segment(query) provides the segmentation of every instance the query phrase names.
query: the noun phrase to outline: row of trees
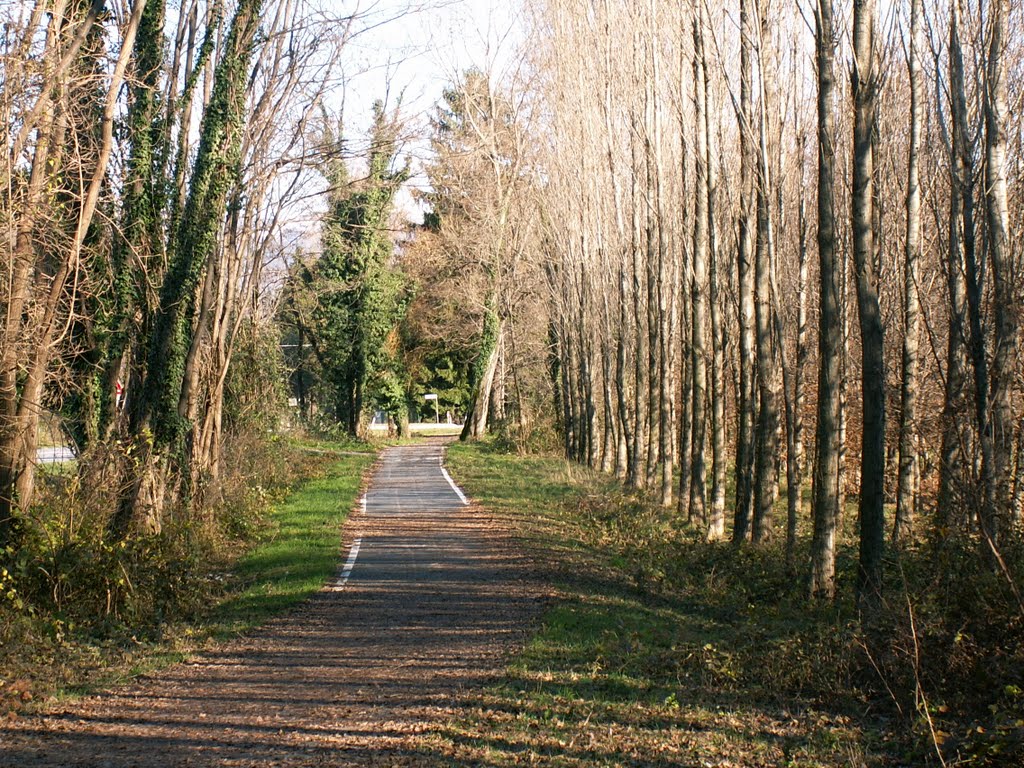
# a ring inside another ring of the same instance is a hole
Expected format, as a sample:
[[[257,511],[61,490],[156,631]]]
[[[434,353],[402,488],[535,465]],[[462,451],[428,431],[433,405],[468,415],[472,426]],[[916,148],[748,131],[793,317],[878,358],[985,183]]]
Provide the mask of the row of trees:
[[[265,407],[279,408],[282,349],[305,415],[319,410],[352,435],[361,435],[373,411],[382,408],[401,426],[427,391],[440,392],[446,409],[466,416],[467,434],[482,435],[492,420],[528,422],[540,403],[533,378],[544,368],[544,335],[522,319],[537,302],[537,262],[524,257],[537,240],[538,226],[526,223],[525,135],[519,99],[497,94],[487,77],[471,71],[447,91],[429,127],[436,158],[428,167],[427,222],[413,232],[394,204],[412,169],[400,156],[410,127],[397,106],[375,105],[366,143],[334,116],[345,46],[356,33],[386,20],[379,11],[334,18],[304,0],[190,0],[179,7],[162,0],[43,0],[4,6],[0,90],[7,155],[0,212],[7,234],[0,302],[0,549],[15,553],[35,498],[39,425],[54,416],[81,458],[78,471],[87,482],[114,489],[106,537],[114,541],[159,531],[169,515],[194,508],[221,478],[225,429]],[[242,365],[253,379],[265,392],[246,391],[231,369]],[[317,236],[299,222],[311,214],[320,222]]]
[[[329,207],[322,222],[320,249],[294,263],[281,318],[295,352],[296,388],[309,405],[328,406],[335,421],[353,436],[362,436],[373,411],[385,411],[402,433],[411,410],[424,414],[423,393],[438,394],[436,405],[464,417],[464,438],[480,438],[497,422],[528,430],[544,400],[545,341],[537,248],[539,240],[534,184],[527,167],[527,127],[522,115],[522,98],[500,90],[493,79],[476,69],[467,71],[446,89],[428,124],[432,156],[424,170],[428,185],[415,195],[426,211],[423,225],[408,225],[394,205],[395,194],[409,180],[410,164],[399,165],[400,138],[409,130],[398,109],[388,114],[379,103],[365,163],[348,164],[341,153],[320,167],[329,184]],[[340,142],[334,130],[324,145]]]
[[[399,158],[403,126],[396,113],[378,105],[365,153],[325,117],[324,99],[357,18],[324,20],[298,0],[193,1],[178,9],[150,0],[109,9],[102,1],[58,0],[6,9],[1,97],[8,154],[0,213],[7,229],[0,378],[0,544],[8,546],[33,498],[37,426],[43,413],[57,410],[90,464],[116,476],[120,500],[109,529],[115,538],[158,529],[167,506],[191,498],[219,475],[230,364],[240,341],[280,319],[295,357],[300,398],[315,372],[316,397],[350,433],[360,433],[372,408],[383,408],[400,423],[429,384],[466,415],[465,437],[480,437],[494,419],[529,433],[551,393],[567,454],[649,490],[713,538],[760,542],[775,536],[777,496],[786,488],[786,552],[794,560],[810,481],[814,594],[833,594],[836,532],[853,489],[860,503],[861,594],[878,595],[887,503],[896,503],[891,538],[901,542],[919,530],[919,510],[936,509],[941,527],[977,531],[991,557],[1017,525],[1024,496],[1019,359],[1020,227],[1020,119],[1013,113],[1022,24],[1005,1],[913,0],[884,9],[856,0],[848,26],[825,0],[793,17],[769,0],[712,5],[539,0],[528,5],[534,53],[511,87],[480,71],[469,71],[447,91],[432,120],[427,221],[410,236],[394,215],[394,198],[410,174]],[[329,188],[321,235],[293,260],[285,222],[312,183]],[[275,259],[286,287],[274,290]]]
[[[56,412],[83,459],[79,471],[115,485],[119,501],[108,525],[113,540],[159,530],[167,510],[178,509],[219,477],[225,420],[244,418],[251,392],[225,411],[230,364],[240,351],[263,349],[273,302],[267,296],[275,263],[289,247],[282,218],[305,193],[312,159],[321,152],[309,127],[336,75],[339,52],[359,24],[354,16],[325,23],[322,12],[298,0],[192,0],[176,5],[160,0],[44,0],[4,5],[0,90],[5,148],[0,216],[5,230],[0,291],[0,549],[15,546],[34,496],[38,426],[44,414]]]
[[[1024,280],[1018,234],[1021,228],[1020,117],[1007,109],[1019,98],[1021,84],[1012,78],[1022,54],[1021,19],[1004,0],[913,0],[879,9],[873,0],[802,5],[796,15],[771,0],[676,4],[545,0],[531,4],[542,112],[551,120],[551,138],[540,157],[545,259],[552,298],[551,334],[558,376],[556,400],[568,455],[654,493],[714,539],[765,541],[775,536],[779,487],[786,488],[785,535],[789,559],[794,559],[810,481],[813,525],[811,592],[826,599],[835,593],[836,538],[848,492],[859,499],[859,595],[869,603],[880,596],[884,538],[902,542],[922,531],[920,512],[935,509],[938,530],[977,531],[986,557],[997,559],[1001,542],[1019,529],[1024,489],[1019,316]]]
[[[350,435],[362,435],[371,405],[383,407],[401,423],[407,421],[405,379],[393,336],[408,304],[410,286],[393,264],[392,216],[394,195],[408,177],[408,166],[397,169],[398,114],[387,115],[383,103],[374,104],[374,116],[365,177],[353,181],[341,145],[340,130],[328,132],[323,145],[337,149],[327,155],[320,170],[328,182],[328,206],[321,228],[319,250],[308,259],[297,258],[286,288],[282,320],[293,332],[300,377],[305,366],[306,344],[315,359],[318,378],[325,382],[333,417]]]

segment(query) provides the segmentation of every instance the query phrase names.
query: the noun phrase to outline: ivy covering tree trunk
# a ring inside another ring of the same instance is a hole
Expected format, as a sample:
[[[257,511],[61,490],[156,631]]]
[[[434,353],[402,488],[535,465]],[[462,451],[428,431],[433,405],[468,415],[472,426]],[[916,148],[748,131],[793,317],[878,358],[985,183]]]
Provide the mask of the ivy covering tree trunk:
[[[126,353],[144,359],[144,354],[131,339],[147,339],[148,325],[136,326],[136,317],[149,320],[149,308],[146,303],[147,281],[158,278],[165,252],[161,216],[163,177],[156,160],[161,151],[160,90],[163,71],[165,0],[148,0],[136,40],[133,64],[134,73],[127,119],[131,144],[127,165],[120,226],[111,248],[111,281],[113,289],[105,314],[109,337],[105,340],[101,409],[98,430],[101,437],[109,437],[115,425],[118,386]],[[131,374],[138,365],[129,368],[129,385],[137,382]]]
[[[289,286],[284,309],[285,322],[295,326],[312,345],[319,367],[319,374],[329,392],[334,420],[352,437],[364,435],[372,409],[384,410],[402,431],[409,418],[404,368],[398,352],[398,327],[410,299],[411,287],[392,265],[393,246],[389,228],[395,194],[408,177],[408,167],[396,167],[399,122],[397,114],[386,111],[383,102],[375,102],[365,178],[351,179],[343,154],[344,142],[339,129],[325,124],[322,139],[328,157],[319,168],[329,185],[327,211],[322,221],[320,257],[308,264],[299,261]]]
[[[184,439],[189,430],[181,404],[186,358],[192,341],[195,296],[210,259],[218,247],[217,236],[225,214],[227,197],[240,172],[240,151],[246,106],[246,93],[254,40],[259,27],[263,0],[239,0],[222,57],[215,70],[213,90],[200,129],[200,140],[182,221],[169,248],[168,268],[162,282],[159,303],[154,313],[146,370],[131,415],[131,433],[138,436],[138,470],[111,523],[114,536],[122,539],[131,532],[159,532],[163,508],[172,473],[185,472],[189,463],[189,448]]]
[[[478,353],[473,367],[471,379],[472,395],[461,435],[462,440],[482,438],[487,432],[491,393],[498,361],[499,341],[501,334],[501,323],[493,306],[493,296],[488,302],[484,315],[484,321]]]

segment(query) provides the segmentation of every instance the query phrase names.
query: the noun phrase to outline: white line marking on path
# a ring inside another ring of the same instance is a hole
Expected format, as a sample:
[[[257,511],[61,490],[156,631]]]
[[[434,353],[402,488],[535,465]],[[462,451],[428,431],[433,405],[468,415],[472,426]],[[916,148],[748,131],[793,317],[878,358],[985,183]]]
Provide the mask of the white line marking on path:
[[[361,509],[363,514],[366,514],[367,510],[367,496],[368,495],[364,494],[361,499]]]
[[[346,584],[350,577],[356,561],[361,545],[361,538],[356,538],[353,542],[348,558],[334,584],[331,585],[332,590],[339,590]]]
[[[470,503],[462,491],[453,480],[443,465],[440,467],[440,471],[460,500],[463,505],[467,505]]]

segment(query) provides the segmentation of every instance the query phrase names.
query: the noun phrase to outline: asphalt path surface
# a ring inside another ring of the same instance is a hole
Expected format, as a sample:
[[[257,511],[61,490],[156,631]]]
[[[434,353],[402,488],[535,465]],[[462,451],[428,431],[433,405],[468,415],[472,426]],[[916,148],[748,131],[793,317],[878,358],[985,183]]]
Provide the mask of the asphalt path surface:
[[[431,732],[460,715],[461,700],[500,673],[508,653],[520,645],[534,602],[523,561],[512,546],[507,529],[465,499],[443,471],[442,442],[386,449],[361,506],[344,527],[340,572],[313,600],[255,633],[125,687],[56,707],[45,714],[0,725],[0,766],[97,766],[104,768],[167,766],[258,766],[439,765],[447,761],[433,750]]]

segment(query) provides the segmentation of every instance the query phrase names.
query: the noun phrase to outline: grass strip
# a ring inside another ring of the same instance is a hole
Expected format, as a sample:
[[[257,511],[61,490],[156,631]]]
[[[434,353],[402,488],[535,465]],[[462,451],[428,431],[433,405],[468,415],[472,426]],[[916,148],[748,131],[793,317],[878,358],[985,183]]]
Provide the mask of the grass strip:
[[[341,559],[340,528],[357,501],[365,478],[376,457],[377,448],[369,443],[289,440],[288,450],[264,466],[267,476],[254,478],[258,504],[242,514],[250,521],[244,537],[221,541],[202,566],[220,585],[209,589],[209,578],[194,588],[209,607],[185,615],[165,617],[158,625],[142,627],[100,621],[96,626],[80,626],[53,614],[22,614],[0,629],[0,713],[44,709],[48,701],[64,701],[93,693],[184,660],[201,649],[252,630],[310,598],[333,575]]]
[[[303,602],[317,592],[336,570],[339,560],[339,531],[356,502],[366,473],[376,457],[371,449],[330,453],[330,446],[321,446],[317,450],[327,450],[329,463],[323,476],[304,483],[271,512],[269,529],[262,535],[260,543],[239,558],[232,568],[232,580],[240,587],[214,609],[206,627],[210,636],[218,639],[248,631]]]
[[[652,512],[644,500],[625,494],[614,480],[559,459],[503,454],[484,445],[452,445],[447,462],[458,482],[487,509],[510,520],[537,563],[539,580],[554,587],[533,638],[507,668],[503,680],[470,697],[463,716],[445,727],[432,747],[456,764],[584,766],[627,765],[837,766],[878,764],[877,734],[867,733],[842,700],[830,706],[764,685],[781,662],[773,657],[782,643],[795,642],[793,625],[729,599],[706,557],[730,558],[726,546],[689,542],[667,515]],[[811,657],[805,663],[827,665],[830,660]],[[699,588],[691,588],[681,572],[686,570]],[[755,676],[751,664],[765,668]]]

